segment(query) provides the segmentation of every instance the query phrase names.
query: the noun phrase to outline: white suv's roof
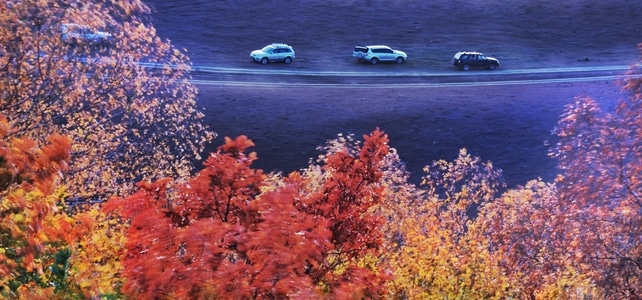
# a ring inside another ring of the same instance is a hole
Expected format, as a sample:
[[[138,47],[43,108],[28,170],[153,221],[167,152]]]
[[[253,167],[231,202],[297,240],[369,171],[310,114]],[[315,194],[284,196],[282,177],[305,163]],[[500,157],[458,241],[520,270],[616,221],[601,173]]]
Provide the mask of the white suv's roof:
[[[390,49],[390,47],[385,45],[371,45],[369,46],[365,46],[368,48],[383,48]]]

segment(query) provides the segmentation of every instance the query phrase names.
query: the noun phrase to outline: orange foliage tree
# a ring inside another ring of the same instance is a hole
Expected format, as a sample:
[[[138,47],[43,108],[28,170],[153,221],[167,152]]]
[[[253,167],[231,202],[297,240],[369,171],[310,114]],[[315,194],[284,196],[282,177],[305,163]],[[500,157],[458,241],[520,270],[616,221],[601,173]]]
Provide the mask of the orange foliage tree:
[[[65,182],[73,196],[82,199],[105,199],[110,196],[130,194],[134,182],[152,176],[189,177],[193,162],[203,150],[204,145],[215,135],[201,123],[202,115],[195,106],[196,88],[188,82],[190,67],[188,58],[168,42],[160,39],[148,21],[150,10],[141,0],[116,1],[100,0],[89,1],[65,0],[10,0],[0,2],[0,110],[12,124],[16,134],[42,142],[46,136],[56,132],[69,136],[73,142],[69,169]],[[63,39],[63,24],[80,24],[85,28],[68,34]],[[97,42],[91,33],[112,34],[108,41]]]
[[[135,298],[281,298],[288,297],[301,298],[320,297],[341,298],[380,297],[383,293],[384,273],[376,271],[377,251],[382,239],[376,228],[381,222],[369,209],[380,200],[381,189],[377,186],[379,162],[387,150],[387,138],[378,130],[366,137],[363,147],[328,154],[325,167],[311,166],[319,172],[293,173],[276,186],[266,186],[266,174],[251,168],[256,153],[244,154],[253,143],[243,136],[229,140],[206,160],[204,169],[186,183],[168,188],[169,179],[139,183],[140,191],[125,199],[112,199],[105,206],[106,211],[113,211],[130,220],[123,262],[124,293]]]
[[[567,205],[559,196],[555,184],[534,180],[524,186],[509,190],[494,201],[485,203],[480,209],[480,214],[476,222],[488,240],[488,247],[502,273],[506,279],[505,287],[506,295],[522,299],[575,299],[602,298],[603,294],[600,293],[580,260],[581,254],[579,247],[582,229],[574,225],[566,215]]]
[[[66,284],[63,274],[57,274],[55,269],[61,267],[58,263],[66,263],[65,252],[74,235],[69,234],[73,225],[73,220],[66,215],[60,205],[67,195],[65,189],[59,183],[59,173],[67,168],[66,162],[71,147],[69,139],[60,135],[51,135],[46,146],[39,148],[35,142],[27,138],[9,138],[13,133],[4,116],[0,120],[0,296],[14,298],[50,299],[56,290]]]

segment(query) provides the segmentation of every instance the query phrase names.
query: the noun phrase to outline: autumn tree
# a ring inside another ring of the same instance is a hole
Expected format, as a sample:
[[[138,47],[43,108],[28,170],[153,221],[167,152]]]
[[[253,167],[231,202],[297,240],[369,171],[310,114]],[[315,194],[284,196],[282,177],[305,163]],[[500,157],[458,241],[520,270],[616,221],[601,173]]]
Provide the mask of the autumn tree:
[[[387,183],[395,193],[387,194],[386,208],[383,212],[388,216],[386,227],[387,239],[386,246],[389,263],[395,274],[394,281],[390,283],[392,297],[406,299],[499,299],[506,295],[505,290],[509,283],[508,279],[501,271],[495,258],[490,252],[489,241],[475,222],[478,206],[483,203],[494,201],[498,190],[504,187],[500,170],[494,169],[491,162],[482,162],[479,158],[470,156],[463,148],[456,159],[450,163],[442,159],[424,168],[426,173],[419,188],[406,184],[403,173],[399,174],[398,168],[389,168],[388,174],[397,174],[387,176]]]
[[[61,268],[60,272],[64,274],[65,279],[68,285],[73,285],[77,294],[85,299],[96,298],[119,298],[121,294],[121,288],[123,284],[123,280],[120,274],[123,268],[121,260],[124,253],[126,222],[117,216],[105,213],[98,205],[94,204],[72,214],[73,226],[68,234],[70,239],[68,258],[66,262],[66,268]]]
[[[245,155],[245,150],[253,144],[247,139],[239,138],[235,140],[226,139],[226,143],[208,158],[202,171],[186,185],[177,185],[175,194],[168,192],[169,177],[153,182],[142,182],[138,184],[140,190],[126,199],[113,199],[108,202],[105,209],[118,212],[121,216],[130,220],[125,246],[126,252],[123,262],[125,283],[122,292],[133,297],[150,299],[174,297],[185,298],[209,298],[229,295],[234,298],[250,295],[245,276],[250,268],[246,262],[248,253],[239,250],[239,244],[245,242],[247,233],[257,215],[250,208],[250,204],[258,194],[264,174],[248,168],[255,158],[254,154]]]
[[[380,229],[385,220],[382,216],[375,213],[376,208],[384,200],[385,186],[381,184],[385,159],[390,152],[387,135],[378,129],[363,137],[363,145],[355,141],[350,136],[331,141],[323,148],[325,154],[320,157],[321,166],[312,165],[302,174],[295,172],[288,177],[288,182],[297,186],[298,194],[295,204],[298,209],[308,214],[322,217],[329,221],[329,229],[332,233],[330,241],[332,246],[323,253],[324,260],[311,271],[313,281],[325,287],[329,294],[336,298],[379,298],[386,294],[385,283],[389,278],[387,271],[381,268],[380,259],[383,241],[383,234]]]
[[[73,220],[66,215],[61,204],[67,195],[66,190],[59,183],[60,179],[59,174],[67,168],[66,162],[69,158],[70,140],[62,135],[52,135],[47,140],[47,145],[39,148],[35,141],[27,138],[9,138],[14,134],[5,117],[0,117],[0,297],[28,299],[51,299],[59,289],[74,290],[65,280],[66,270],[62,270],[68,259],[69,247],[72,237],[69,233],[73,225]]]
[[[642,182],[640,177],[642,173],[642,122],[639,117],[642,112],[641,80],[639,65],[631,68],[624,82],[625,97],[619,100],[614,112],[609,114],[602,112],[595,100],[585,97],[579,98],[573,103],[568,105],[560,119],[555,131],[558,141],[551,154],[557,158],[563,173],[558,180],[559,194],[565,205],[564,215],[580,230],[578,234],[581,262],[588,265],[592,271],[592,278],[609,298],[618,299],[622,298],[637,299],[642,298],[642,196]]]
[[[287,178],[272,180],[268,186],[264,172],[250,168],[256,153],[244,153],[254,144],[243,136],[233,139],[226,138],[226,143],[208,157],[202,170],[185,184],[168,185],[170,179],[139,183],[140,190],[129,198],[114,198],[105,205],[105,211],[118,213],[130,222],[126,233],[125,254],[123,261],[124,294],[137,298],[218,298],[222,299],[342,298],[377,298],[383,295],[385,274],[377,269],[378,251],[382,235],[376,231],[380,221],[369,209],[380,200],[381,189],[377,184],[379,176],[379,162],[387,150],[387,139],[381,131],[366,136],[362,147],[330,153],[326,157],[327,165],[309,167],[316,171],[294,172]]]
[[[189,82],[190,60],[167,41],[160,39],[149,21],[150,9],[144,2],[137,0],[126,1],[26,0],[0,2],[0,110],[16,129],[12,135],[29,137],[39,142],[55,131],[72,138],[72,147],[69,171],[64,179],[73,197],[86,200],[91,198],[104,199],[112,195],[124,195],[132,190],[133,182],[153,176],[188,177],[192,168],[192,164],[202,151],[204,144],[213,138],[214,134],[201,123],[202,113],[196,109],[196,88]],[[85,33],[78,33],[72,38],[63,38],[63,24],[78,24],[84,26]],[[109,33],[111,37],[108,41],[97,43],[85,31]]]
[[[507,295],[523,299],[582,299],[603,297],[590,277],[590,271],[582,262],[581,257],[583,252],[580,248],[583,228],[572,222],[567,215],[567,204],[560,198],[555,184],[542,182],[540,178],[504,193],[494,201],[485,203],[480,209],[480,214],[476,222],[488,240],[488,246],[501,271],[506,277],[505,289]]]
[[[208,158],[202,171],[185,185],[177,185],[175,191],[167,191],[168,179],[139,184],[141,190],[127,199],[116,199],[109,201],[105,209],[119,211],[122,216],[131,220],[127,235],[123,276],[127,279],[122,291],[128,295],[138,298],[219,298],[223,299],[260,298],[295,296],[306,297],[314,292],[314,285],[306,274],[309,262],[320,260],[318,247],[325,247],[323,241],[327,235],[324,223],[313,216],[307,216],[296,210],[291,193],[281,192],[271,192],[258,199],[265,176],[262,171],[249,168],[256,157],[254,153],[245,154],[246,149],[253,145],[247,138],[241,137],[233,140],[226,138],[226,143]]]

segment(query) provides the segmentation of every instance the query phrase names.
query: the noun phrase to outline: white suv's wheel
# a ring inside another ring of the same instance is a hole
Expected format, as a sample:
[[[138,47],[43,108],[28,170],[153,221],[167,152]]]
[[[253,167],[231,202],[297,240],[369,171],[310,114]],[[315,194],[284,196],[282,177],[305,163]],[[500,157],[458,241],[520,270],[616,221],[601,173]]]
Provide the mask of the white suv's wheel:
[[[370,63],[374,65],[378,63],[378,58],[372,58],[370,61]]]
[[[286,64],[289,64],[292,60],[290,57],[286,57],[284,60],[285,65]]]
[[[260,62],[264,65],[268,63],[268,59],[265,57],[263,58],[262,58]]]

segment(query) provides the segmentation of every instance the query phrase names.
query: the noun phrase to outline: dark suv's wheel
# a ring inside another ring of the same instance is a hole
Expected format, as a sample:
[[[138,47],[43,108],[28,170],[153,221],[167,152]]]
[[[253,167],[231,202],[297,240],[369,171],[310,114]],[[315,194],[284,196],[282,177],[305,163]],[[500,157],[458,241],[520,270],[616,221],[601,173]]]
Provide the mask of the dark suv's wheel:
[[[462,68],[464,71],[468,71],[470,68],[469,64],[464,64],[462,67]]]
[[[373,58],[369,61],[372,62],[370,63],[374,65],[378,63],[378,59],[377,58]]]
[[[490,71],[491,70],[495,70],[497,67],[497,65],[493,63],[492,62],[489,66]]]
[[[404,62],[404,58],[402,57],[397,57],[396,59],[396,63],[398,64],[402,64]]]

